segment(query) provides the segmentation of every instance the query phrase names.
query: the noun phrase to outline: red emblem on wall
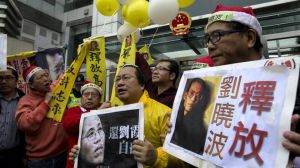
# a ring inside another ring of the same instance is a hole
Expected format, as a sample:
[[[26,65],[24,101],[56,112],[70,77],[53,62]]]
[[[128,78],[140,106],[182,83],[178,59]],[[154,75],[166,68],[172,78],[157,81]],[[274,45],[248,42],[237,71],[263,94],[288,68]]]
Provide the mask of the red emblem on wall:
[[[191,19],[190,15],[186,12],[180,11],[177,15],[175,19],[174,18],[170,24],[170,29],[172,30],[173,34],[174,35],[178,36],[181,35],[185,35],[189,34],[190,30],[189,31],[191,24]]]

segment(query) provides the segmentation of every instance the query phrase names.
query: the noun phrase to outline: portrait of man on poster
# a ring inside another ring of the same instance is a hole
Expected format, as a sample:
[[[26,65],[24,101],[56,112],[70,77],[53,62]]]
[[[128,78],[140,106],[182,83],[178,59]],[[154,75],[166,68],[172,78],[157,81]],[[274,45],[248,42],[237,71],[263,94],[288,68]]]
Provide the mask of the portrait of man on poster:
[[[207,127],[204,120],[204,114],[209,102],[210,98],[210,88],[208,84],[204,80],[200,78],[193,78],[187,80],[186,84],[182,98],[179,108],[176,120],[175,129],[171,141],[171,143],[175,144],[185,149],[201,155],[202,155],[204,148],[207,131]]]

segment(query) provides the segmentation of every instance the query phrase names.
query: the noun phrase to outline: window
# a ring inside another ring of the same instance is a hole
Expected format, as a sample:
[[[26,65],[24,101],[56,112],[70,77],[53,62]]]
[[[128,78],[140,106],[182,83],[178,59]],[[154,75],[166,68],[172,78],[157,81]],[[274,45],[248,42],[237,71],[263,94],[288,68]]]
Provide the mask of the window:
[[[41,27],[40,26],[40,30],[39,35],[45,37],[47,36],[47,30]]]
[[[35,36],[36,28],[36,24],[32,22],[25,20],[23,22],[23,33],[30,34],[28,35]]]
[[[58,41],[58,34],[53,32],[52,33],[52,40],[57,41]]]

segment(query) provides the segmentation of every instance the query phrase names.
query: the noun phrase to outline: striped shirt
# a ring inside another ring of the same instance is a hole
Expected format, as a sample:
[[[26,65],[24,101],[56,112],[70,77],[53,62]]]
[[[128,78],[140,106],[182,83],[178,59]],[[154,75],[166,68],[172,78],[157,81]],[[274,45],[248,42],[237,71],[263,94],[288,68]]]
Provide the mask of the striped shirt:
[[[0,93],[0,105],[1,109],[0,114],[0,150],[4,150],[11,149],[18,146],[20,143],[20,137],[15,119],[15,117],[16,107],[19,100],[19,95],[20,94],[16,93],[16,96],[10,100],[9,101],[3,98],[3,97]]]

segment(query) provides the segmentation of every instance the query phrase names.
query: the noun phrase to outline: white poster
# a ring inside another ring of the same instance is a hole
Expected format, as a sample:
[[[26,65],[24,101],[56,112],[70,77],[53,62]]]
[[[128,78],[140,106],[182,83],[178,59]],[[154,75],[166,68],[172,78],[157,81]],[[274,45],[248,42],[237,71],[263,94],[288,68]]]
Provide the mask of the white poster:
[[[291,118],[295,103],[299,73],[300,57],[286,57],[276,59],[255,61],[189,71],[185,72],[182,77],[179,86],[172,111],[171,121],[173,126],[171,133],[167,135],[164,145],[164,149],[169,153],[197,167],[209,167],[214,165],[224,167],[275,167],[284,167],[287,165],[289,153],[281,144],[284,139],[282,135],[284,131],[290,130]]]
[[[0,34],[0,71],[5,71],[7,67],[7,60],[6,55],[7,57],[7,35],[5,34]]]
[[[82,168],[90,166],[94,167],[105,168],[141,168],[142,164],[138,163],[134,158],[132,151],[132,144],[135,139],[143,140],[144,136],[144,105],[141,103],[137,103],[129,105],[99,110],[94,110],[88,113],[83,114],[80,121],[80,127],[78,143],[80,147],[79,155],[75,162],[74,168]]]

